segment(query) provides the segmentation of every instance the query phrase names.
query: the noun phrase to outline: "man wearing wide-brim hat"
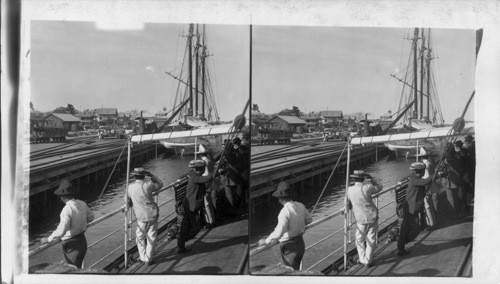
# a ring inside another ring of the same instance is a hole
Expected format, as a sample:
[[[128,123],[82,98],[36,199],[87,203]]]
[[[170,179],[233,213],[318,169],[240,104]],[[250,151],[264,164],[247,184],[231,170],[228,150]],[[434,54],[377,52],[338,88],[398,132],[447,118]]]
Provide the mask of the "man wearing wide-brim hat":
[[[158,228],[159,208],[154,199],[153,193],[159,190],[163,187],[163,183],[159,178],[142,168],[136,168],[130,173],[135,179],[135,181],[129,184],[128,193],[129,201],[131,201],[133,210],[137,220],[136,237],[136,242],[139,254],[140,260],[147,265],[150,265],[154,263],[153,257],[156,245],[157,232]],[[150,177],[150,179],[146,179],[146,177]]]
[[[303,235],[305,231],[305,226],[313,221],[309,212],[301,202],[292,201],[290,188],[286,182],[280,182],[277,189],[272,195],[277,198],[279,202],[283,207],[278,216],[278,224],[272,233],[265,239],[259,240],[258,245],[261,246],[268,245],[279,240],[282,259],[284,264],[291,267],[295,270],[299,270],[300,266],[305,250]]]
[[[67,263],[74,265],[78,268],[82,268],[84,259],[87,249],[87,242],[84,234],[87,228],[87,223],[92,221],[94,219],[94,215],[85,202],[74,198],[77,190],[68,180],[64,179],[54,194],[59,196],[61,200],[65,205],[60,214],[60,222],[56,230],[47,238],[42,238],[41,243],[43,244],[56,242],[61,239],[64,257]]]
[[[404,217],[402,221],[398,239],[397,250],[397,255],[401,256],[410,252],[405,249],[405,244],[409,242],[415,238],[410,236],[410,232],[420,231],[416,228],[418,225],[418,214],[424,210],[424,197],[426,193],[426,186],[430,185],[432,181],[432,177],[422,178],[424,176],[426,167],[423,163],[418,162],[411,164],[410,169],[413,171],[409,178],[408,185],[406,191],[406,203],[404,203]]]
[[[203,176],[206,165],[205,161],[201,160],[191,160],[188,166],[192,169],[187,175],[188,179],[188,183],[186,186],[186,193],[183,201],[183,216],[180,227],[177,245],[178,246],[177,251],[180,254],[190,251],[190,249],[186,248],[185,243],[195,235],[191,232],[202,228],[201,227],[199,215],[199,211],[204,207],[205,203],[204,199],[206,191],[206,183],[210,181],[212,177],[211,175]]]
[[[367,267],[371,267],[373,264],[373,256],[376,245],[376,237],[378,229],[378,210],[373,201],[372,195],[377,193],[382,189],[382,185],[368,174],[360,170],[356,170],[350,177],[355,181],[354,185],[349,187],[347,193],[347,202],[348,208],[352,208],[356,221],[356,225],[355,240],[359,258],[359,262]]]

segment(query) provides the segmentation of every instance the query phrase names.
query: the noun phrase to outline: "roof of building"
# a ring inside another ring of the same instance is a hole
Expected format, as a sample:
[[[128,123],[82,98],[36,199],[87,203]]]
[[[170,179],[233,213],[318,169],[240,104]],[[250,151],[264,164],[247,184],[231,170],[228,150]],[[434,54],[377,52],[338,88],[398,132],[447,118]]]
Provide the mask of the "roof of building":
[[[295,116],[288,116],[282,115],[278,115],[269,120],[275,119],[274,118],[278,117],[282,119],[288,123],[291,124],[305,124],[307,123],[303,120]]]
[[[320,119],[321,117],[317,114],[308,114],[306,115],[305,115],[301,118],[304,119]]]
[[[326,111],[321,111],[319,112],[320,116],[325,117],[341,117],[343,116],[342,111],[338,110],[328,110]]]
[[[70,114],[60,113],[53,113],[49,115],[46,118],[52,115],[64,121],[65,122],[80,122],[82,121],[78,118]]]
[[[94,113],[98,115],[117,115],[118,113],[118,112],[117,108],[99,108],[95,109]]]
[[[81,114],[77,114],[76,116],[82,118],[90,118],[95,116],[94,114],[90,113],[79,113]]]

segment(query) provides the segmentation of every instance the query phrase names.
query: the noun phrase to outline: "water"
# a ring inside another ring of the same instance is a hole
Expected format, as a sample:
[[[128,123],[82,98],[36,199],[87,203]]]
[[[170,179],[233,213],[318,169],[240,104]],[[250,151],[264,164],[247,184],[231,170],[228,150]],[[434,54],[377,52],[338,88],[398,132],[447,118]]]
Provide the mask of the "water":
[[[94,185],[82,187],[81,192],[86,190],[90,191],[90,196],[86,201],[90,206],[90,208],[94,213],[96,219],[106,214],[111,212],[124,205],[124,200],[126,180],[126,171],[121,172],[115,172],[110,183],[95,205],[90,203],[97,199],[102,190],[102,186],[98,187]],[[131,165],[131,171],[135,167],[142,167],[157,176],[166,185],[174,182],[182,175],[189,171],[188,164],[195,156],[184,156],[161,154],[156,158],[139,165]],[[42,222],[38,222],[35,224],[30,224],[29,245],[35,245],[42,237],[46,237],[54,231],[59,223],[59,216],[60,210],[55,210]],[[174,190],[168,190],[159,194],[158,205],[174,197]],[[160,209],[160,216],[169,214],[171,212],[162,212],[167,209],[161,208]],[[63,205],[61,201],[61,209]]]

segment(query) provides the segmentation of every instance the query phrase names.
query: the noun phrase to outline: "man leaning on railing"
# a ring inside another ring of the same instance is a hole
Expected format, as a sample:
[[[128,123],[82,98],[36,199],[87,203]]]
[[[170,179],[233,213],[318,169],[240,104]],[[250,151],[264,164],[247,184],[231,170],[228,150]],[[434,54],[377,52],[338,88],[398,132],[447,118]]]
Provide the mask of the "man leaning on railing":
[[[382,190],[381,183],[375,180],[368,174],[360,170],[356,170],[350,177],[354,179],[355,183],[354,185],[348,188],[347,197],[347,204],[348,208],[353,210],[354,215],[356,219],[356,231],[355,235],[356,239],[356,245],[359,258],[358,262],[366,267],[371,267],[373,264],[373,255],[376,245],[376,237],[378,229],[378,207],[374,204],[372,195],[376,194]]]
[[[42,245],[58,242],[60,240],[62,241],[62,245],[64,257],[67,263],[74,265],[78,268],[82,268],[84,259],[87,249],[87,242],[84,234],[87,228],[87,223],[92,221],[94,219],[94,215],[85,202],[74,198],[77,190],[68,180],[63,179],[59,187],[54,193],[59,196],[61,200],[65,205],[60,214],[60,222],[56,230],[47,238],[42,238],[41,241]]]
[[[273,194],[273,196],[278,198],[279,202],[283,207],[278,216],[278,223],[274,231],[265,239],[259,240],[258,245],[263,246],[268,245],[278,240],[279,240],[282,259],[284,264],[291,267],[295,270],[299,270],[300,266],[305,250],[305,244],[302,236],[305,231],[305,226],[313,221],[311,215],[302,203],[291,200],[290,189],[286,182],[281,182],[278,186],[277,190]]]
[[[141,261],[148,265],[154,264],[153,257],[156,245],[157,232],[158,228],[159,208],[153,197],[153,193],[159,190],[163,187],[163,182],[155,176],[142,168],[136,168],[130,173],[136,180],[128,186],[128,196],[129,200],[127,200],[134,210],[135,215],[137,219],[136,240],[138,250]],[[146,175],[150,177],[150,181],[145,179]]]

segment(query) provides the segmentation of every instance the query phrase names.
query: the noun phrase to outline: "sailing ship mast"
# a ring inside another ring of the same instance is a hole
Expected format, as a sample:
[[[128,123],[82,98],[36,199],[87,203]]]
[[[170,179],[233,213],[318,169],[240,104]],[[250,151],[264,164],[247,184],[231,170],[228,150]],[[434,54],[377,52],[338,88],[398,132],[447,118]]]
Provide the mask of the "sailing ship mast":
[[[201,58],[202,72],[201,81],[202,79],[201,85],[201,89],[202,89],[201,93],[202,97],[202,116],[201,114],[202,119],[206,119],[205,116],[205,68],[205,59],[207,55],[206,54],[205,35],[205,25],[203,25],[202,38],[202,53]]]
[[[199,64],[198,60],[199,56],[199,49],[200,45],[199,38],[200,38],[199,34],[198,23],[196,26],[196,36],[195,55],[195,116],[198,116],[198,108],[199,104],[198,99],[198,94],[199,68]]]
[[[430,39],[430,27],[428,30],[427,50],[426,64],[427,76],[427,121],[430,122],[431,122],[430,113],[430,72],[431,74],[430,65],[431,58]],[[435,123],[435,118],[433,122]]]
[[[415,28],[414,34],[413,45],[413,66],[414,70],[413,79],[414,101],[414,110],[412,118],[419,118],[417,117],[418,109],[418,96],[417,81],[418,81],[417,74],[417,50],[418,32],[418,28]]]
[[[405,85],[411,88],[410,94],[410,98],[408,98],[407,105],[412,104],[413,106],[412,110],[405,114],[405,119],[411,121],[411,119],[417,119],[427,123],[431,123],[436,124],[436,112],[440,111],[439,103],[435,97],[434,102],[435,103],[431,104],[431,92],[430,87],[432,83],[430,61],[433,59],[431,55],[432,51],[430,47],[430,30],[429,28],[426,36],[424,29],[415,28],[412,40],[412,45],[410,57],[413,73],[411,84],[403,80],[392,74],[390,75]],[[433,109],[432,114],[434,116],[431,120],[431,109]],[[402,101],[407,99],[401,97]],[[418,78],[420,72],[420,82]],[[426,108],[426,116],[424,116],[425,110]],[[420,61],[417,59],[420,55]],[[442,118],[440,123],[443,123]],[[419,38],[421,42],[419,45]]]
[[[424,100],[424,96],[422,91],[424,90],[424,60],[425,44],[424,29],[421,29],[421,34],[422,42],[420,52],[420,67],[421,65],[420,72],[420,91],[421,89],[420,96],[420,108],[419,119],[423,120]]]
[[[192,76],[192,46],[193,28],[193,24],[189,24],[188,44],[188,72],[189,102],[190,108],[188,112],[188,115],[192,115],[193,107],[193,90],[192,85],[193,81]]]

